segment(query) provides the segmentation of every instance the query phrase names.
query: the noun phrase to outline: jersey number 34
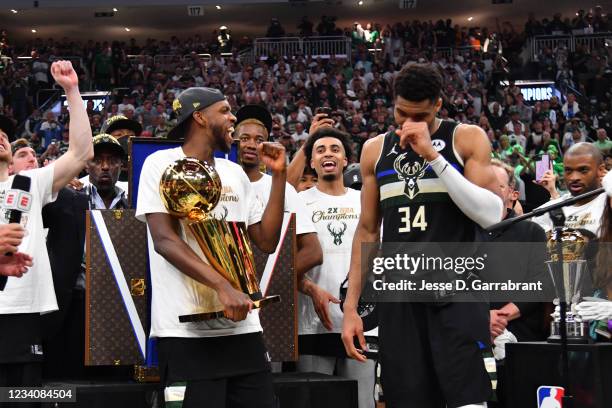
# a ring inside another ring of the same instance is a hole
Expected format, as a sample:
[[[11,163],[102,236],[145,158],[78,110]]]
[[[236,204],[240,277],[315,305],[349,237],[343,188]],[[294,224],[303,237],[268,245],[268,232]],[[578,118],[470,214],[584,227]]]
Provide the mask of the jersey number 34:
[[[412,232],[410,230],[419,228],[421,231],[425,231],[428,225],[426,221],[425,212],[425,206],[421,205],[418,209],[415,214],[411,216],[411,207],[402,207],[398,208],[398,213],[399,211],[401,217],[400,222],[400,227],[398,231],[400,233]]]

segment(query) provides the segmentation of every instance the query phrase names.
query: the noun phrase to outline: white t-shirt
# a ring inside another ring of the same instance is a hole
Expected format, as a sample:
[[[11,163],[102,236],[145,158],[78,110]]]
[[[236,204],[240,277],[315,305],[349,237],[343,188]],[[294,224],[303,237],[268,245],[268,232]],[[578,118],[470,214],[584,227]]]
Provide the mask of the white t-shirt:
[[[35,313],[41,313],[54,311],[58,309],[49,259],[46,246],[42,215],[42,207],[47,204],[53,202],[57,196],[52,193],[54,165],[26,171],[19,173],[31,178],[30,193],[32,197],[30,211],[22,213],[21,224],[27,232],[17,251],[33,256],[33,265],[21,278],[9,277],[4,291],[0,291],[0,314]],[[10,176],[8,180],[0,183],[0,202],[3,202],[7,190],[11,188],[14,176]],[[4,224],[8,223],[8,210],[0,208],[0,223]]]
[[[295,131],[292,135],[293,139],[297,142],[301,141],[305,141],[308,139],[309,135],[307,132],[303,131],[303,132],[299,134],[296,132]]]
[[[181,272],[155,251],[149,233],[149,257],[151,273],[152,295],[152,314],[151,337],[212,337],[234,335],[262,331],[257,312],[249,313],[245,321],[235,322],[224,318],[201,322],[179,323],[179,315],[194,314],[203,312],[202,306],[206,299],[220,308],[222,307],[214,290]],[[227,209],[226,221],[245,222],[247,226],[260,222],[263,211],[259,202],[255,197],[249,179],[239,165],[225,159],[215,158],[215,167],[220,176],[223,188],[220,201],[213,213],[219,217],[224,216]],[[168,213],[159,195],[159,182],[165,169],[175,161],[185,157],[182,147],[155,152],[146,158],[140,178],[136,216],[140,221],[146,222],[145,215],[151,213]],[[195,239],[181,220],[180,236],[201,259],[207,262]]]
[[[285,193],[285,200],[284,204],[285,212],[296,214],[296,235],[317,232],[309,216],[307,216],[307,210],[302,200],[298,199],[298,194],[293,186],[286,182]],[[251,183],[254,192],[257,199],[261,204],[261,207],[265,209],[267,205],[272,185],[272,176],[265,174],[258,180]]]
[[[562,145],[567,147],[572,146],[575,144],[580,143],[586,142],[586,137],[585,135],[581,133],[581,138],[577,141],[574,140],[571,132],[566,132],[568,133],[565,133],[563,138]]]
[[[563,211],[566,219],[565,222],[565,227],[578,229],[579,228],[588,230],[599,237],[601,221],[604,209],[607,204],[607,197],[605,193],[602,193],[589,202],[580,206],[576,205],[563,207]],[[532,219],[538,224],[547,232],[553,229],[553,223],[548,213]],[[544,204],[540,208],[546,207],[564,200],[570,198],[572,194],[568,194]]]
[[[353,237],[356,230],[361,210],[360,203],[360,192],[349,188],[343,196],[333,196],[322,192],[316,187],[298,193],[299,199],[304,202],[316,230],[319,241],[323,250],[323,263],[307,272],[306,276],[319,286],[334,296],[339,298],[340,286],[347,276],[349,270]],[[298,298],[299,304],[298,320],[299,326],[298,333],[301,335],[331,333],[322,324],[315,310],[310,297],[300,293]],[[333,325],[332,333],[341,333],[343,314],[338,304],[329,302],[329,309],[330,318]]]

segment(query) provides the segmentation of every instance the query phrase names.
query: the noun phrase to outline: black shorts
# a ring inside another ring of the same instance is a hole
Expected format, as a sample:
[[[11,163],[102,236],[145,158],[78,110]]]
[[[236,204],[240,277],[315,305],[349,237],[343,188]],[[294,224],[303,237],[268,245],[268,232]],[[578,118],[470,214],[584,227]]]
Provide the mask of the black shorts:
[[[269,355],[265,346],[261,332],[241,335],[200,338],[158,338],[158,353],[162,387],[186,383],[185,398],[183,408],[194,406],[221,407],[274,407],[274,396]]]
[[[27,314],[10,314],[0,315],[0,364],[5,363],[42,363],[43,359],[41,317],[39,313],[29,313]]]
[[[18,314],[0,315],[0,387],[40,387],[42,383],[42,366],[43,356],[40,313],[35,313],[29,314]],[[27,408],[40,407],[40,403],[0,403],[0,407],[7,408]]]
[[[454,407],[487,401],[492,395],[491,379],[485,367],[484,354],[490,351],[489,308],[487,303],[449,303],[442,305],[419,303],[379,303],[379,328],[380,358],[382,373],[381,380],[387,408],[404,407],[435,408]]]
[[[270,371],[264,371],[256,373],[248,374],[219,379],[201,380],[194,380],[186,381],[186,388],[182,408],[199,408],[203,407],[212,408],[276,408],[276,404],[272,380],[272,375]]]
[[[21,362],[19,363],[0,363],[0,387],[9,387],[13,388],[30,387],[42,387],[42,364],[39,362]],[[16,402],[12,403],[6,402],[0,402],[0,408],[40,408],[42,403],[34,402]]]

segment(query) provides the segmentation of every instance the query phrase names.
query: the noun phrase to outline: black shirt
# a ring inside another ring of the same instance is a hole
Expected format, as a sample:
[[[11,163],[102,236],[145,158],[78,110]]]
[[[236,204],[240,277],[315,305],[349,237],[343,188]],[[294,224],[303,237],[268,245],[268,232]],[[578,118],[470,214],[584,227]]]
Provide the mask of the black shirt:
[[[496,261],[501,262],[513,262],[512,275],[508,278],[515,282],[542,280],[546,281],[548,277],[545,264],[546,252],[540,250],[544,247],[534,245],[531,252],[525,253],[525,245],[511,245],[511,243],[538,242],[542,243],[546,242],[546,235],[543,229],[537,224],[528,220],[524,220],[510,226],[503,230],[491,234],[492,242],[502,243],[508,243],[504,258]],[[537,302],[513,302],[520,311],[521,316],[509,323],[507,329],[515,335],[519,341],[545,341],[546,331],[544,320],[544,304]],[[506,303],[494,303],[490,304],[492,310],[502,308]],[[515,213],[510,209],[505,219],[515,217]],[[505,269],[509,268],[500,268],[499,270]]]

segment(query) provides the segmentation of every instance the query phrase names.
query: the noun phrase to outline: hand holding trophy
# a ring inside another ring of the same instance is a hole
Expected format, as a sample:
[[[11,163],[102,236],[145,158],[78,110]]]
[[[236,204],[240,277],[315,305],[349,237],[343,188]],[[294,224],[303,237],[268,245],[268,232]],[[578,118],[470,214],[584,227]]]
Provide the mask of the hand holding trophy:
[[[245,223],[217,219],[211,214],[220,200],[222,188],[221,179],[213,166],[195,158],[187,157],[176,161],[165,170],[160,181],[160,193],[162,201],[171,215],[187,219],[187,226],[211,266],[229,282],[217,290],[217,300],[205,299],[203,309],[196,314],[179,316],[181,322],[201,321],[225,317],[235,321],[243,320],[252,308],[260,308],[267,304],[281,301],[279,296],[262,297],[257,278],[253,253]]]

